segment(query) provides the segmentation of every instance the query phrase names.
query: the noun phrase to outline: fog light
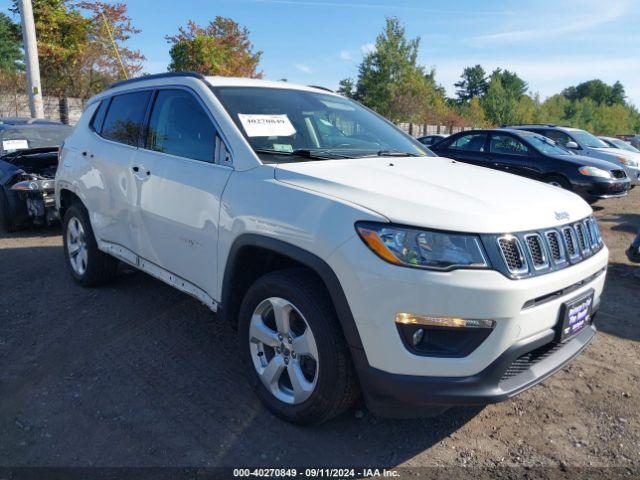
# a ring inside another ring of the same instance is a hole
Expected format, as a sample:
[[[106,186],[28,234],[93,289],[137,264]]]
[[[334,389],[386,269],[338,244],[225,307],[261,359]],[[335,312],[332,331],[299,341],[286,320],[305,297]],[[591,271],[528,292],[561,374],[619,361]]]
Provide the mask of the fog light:
[[[441,357],[463,357],[468,355],[472,352],[485,340],[490,336],[496,321],[489,319],[466,319],[454,317],[439,317],[424,315],[419,315],[401,312],[397,314],[395,319],[397,328],[405,347],[414,354],[422,356]]]
[[[413,325],[420,325],[436,327],[453,328],[487,328],[492,329],[495,325],[495,321],[490,319],[466,319],[454,317],[438,317],[412,314],[400,312],[396,316],[395,321],[400,324]]]
[[[414,346],[418,346],[422,341],[424,336],[424,329],[420,328],[417,328],[413,334],[412,337],[412,342]]]

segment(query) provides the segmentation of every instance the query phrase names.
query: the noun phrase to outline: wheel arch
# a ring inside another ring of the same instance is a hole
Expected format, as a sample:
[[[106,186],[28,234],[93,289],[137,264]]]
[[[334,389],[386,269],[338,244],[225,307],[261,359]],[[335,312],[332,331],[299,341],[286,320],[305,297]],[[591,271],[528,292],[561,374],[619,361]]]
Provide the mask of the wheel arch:
[[[249,286],[261,276],[269,272],[298,266],[310,270],[323,284],[332,301],[348,345],[352,348],[364,350],[353,316],[343,289],[334,271],[326,262],[316,255],[295,245],[276,239],[257,234],[242,234],[234,241],[227,258],[223,279],[221,304],[218,313],[222,319],[235,325],[242,300]]]
[[[62,188],[59,192],[59,201],[58,210],[60,219],[63,219],[66,211],[69,207],[75,203],[79,203],[86,208],[82,200],[76,193],[71,190],[66,188]]]

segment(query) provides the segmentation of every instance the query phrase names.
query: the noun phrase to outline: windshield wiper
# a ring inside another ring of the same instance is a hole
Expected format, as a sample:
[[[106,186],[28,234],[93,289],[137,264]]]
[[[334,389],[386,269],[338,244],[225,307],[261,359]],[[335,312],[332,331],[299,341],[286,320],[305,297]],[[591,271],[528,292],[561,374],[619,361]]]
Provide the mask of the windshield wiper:
[[[419,155],[415,153],[405,152],[394,150],[381,150],[376,153],[377,156],[382,157],[417,157],[421,155]]]
[[[326,149],[296,149],[290,152],[270,149],[254,149],[255,152],[261,154],[289,156],[296,156],[311,159],[327,160],[330,159],[344,159],[350,157],[340,154],[334,153]]]

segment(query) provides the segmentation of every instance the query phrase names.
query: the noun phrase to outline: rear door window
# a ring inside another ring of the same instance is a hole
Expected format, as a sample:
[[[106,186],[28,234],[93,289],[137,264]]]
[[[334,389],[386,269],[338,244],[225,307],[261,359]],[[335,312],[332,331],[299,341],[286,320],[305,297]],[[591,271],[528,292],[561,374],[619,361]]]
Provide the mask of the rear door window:
[[[520,155],[525,156],[529,154],[529,149],[521,142],[515,138],[509,135],[499,134],[495,134],[491,136],[490,148],[490,152],[493,153],[511,155]]]
[[[158,91],[150,118],[146,139],[146,148],[152,150],[181,157],[212,163],[215,159],[216,129],[204,108],[196,98],[188,91],[177,89],[164,89]]]
[[[104,138],[128,145],[137,146],[140,133],[151,91],[140,91],[114,96],[111,101],[101,130],[101,134]]]
[[[460,150],[474,152],[484,152],[485,150],[484,146],[486,142],[487,134],[483,132],[484,133],[474,133],[462,136],[458,138],[449,145],[449,148],[455,150]]]

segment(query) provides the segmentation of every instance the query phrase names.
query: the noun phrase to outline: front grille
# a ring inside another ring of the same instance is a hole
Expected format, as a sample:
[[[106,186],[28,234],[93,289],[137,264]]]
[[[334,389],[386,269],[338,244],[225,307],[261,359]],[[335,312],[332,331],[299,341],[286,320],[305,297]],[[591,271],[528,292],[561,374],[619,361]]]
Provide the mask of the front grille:
[[[519,278],[541,274],[560,269],[579,262],[601,249],[603,245],[597,223],[593,217],[589,217],[578,222],[542,231],[536,231],[508,234],[497,236],[486,235],[486,241],[494,240],[485,244],[489,250],[497,248],[499,255],[503,261],[503,266],[497,265],[498,269],[512,278]]]
[[[532,260],[533,266],[538,268],[543,267],[547,265],[547,260],[542,243],[541,238],[538,234],[533,234],[525,236],[526,243]]]
[[[626,178],[627,176],[625,171],[621,169],[614,169],[616,170],[611,170],[611,174],[612,174],[614,178],[621,179]]]
[[[543,360],[559,350],[563,345],[555,342],[551,342],[523,355],[510,364],[502,376],[500,382],[510,379],[522,373],[530,368],[537,363]]]
[[[546,235],[551,256],[552,260],[556,263],[562,263],[565,259],[564,252],[561,243],[560,236],[556,230],[546,232]]]
[[[581,251],[584,252],[588,249],[588,245],[587,245],[585,236],[584,227],[582,223],[578,223],[574,226],[577,236],[578,244]]]
[[[575,240],[575,235],[571,227],[565,227],[563,230],[563,234],[566,247],[568,252],[571,257],[577,256],[577,246]]]
[[[498,242],[503,258],[506,263],[508,269],[513,273],[517,273],[523,271],[526,267],[524,256],[517,237],[509,236],[505,236],[498,239]]]

